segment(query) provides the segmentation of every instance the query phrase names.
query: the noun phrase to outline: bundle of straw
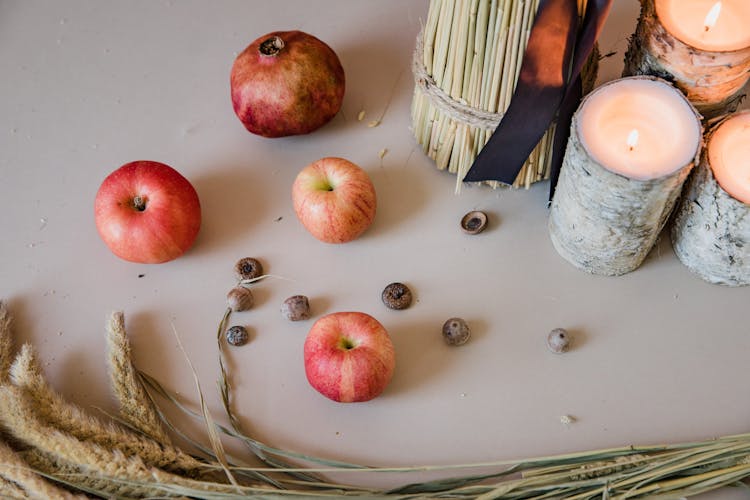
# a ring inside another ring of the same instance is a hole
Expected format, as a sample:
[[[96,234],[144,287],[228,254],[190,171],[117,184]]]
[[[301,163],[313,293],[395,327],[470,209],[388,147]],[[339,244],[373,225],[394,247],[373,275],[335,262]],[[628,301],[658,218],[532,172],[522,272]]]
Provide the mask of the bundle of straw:
[[[413,61],[413,70],[416,82],[411,110],[413,133],[426,154],[435,160],[438,168],[457,175],[457,190],[479,152],[487,142],[510,104],[520,72],[523,56],[540,0],[431,0],[425,26],[418,36]],[[532,183],[549,178],[554,124],[546,133],[531,154],[514,182],[513,187],[529,187]],[[583,70],[584,90],[591,89],[596,72],[595,66],[590,64]],[[578,0],[579,16],[585,12],[586,0]],[[487,181],[494,188],[500,184],[495,181]],[[589,61],[595,62],[597,57],[595,53]]]

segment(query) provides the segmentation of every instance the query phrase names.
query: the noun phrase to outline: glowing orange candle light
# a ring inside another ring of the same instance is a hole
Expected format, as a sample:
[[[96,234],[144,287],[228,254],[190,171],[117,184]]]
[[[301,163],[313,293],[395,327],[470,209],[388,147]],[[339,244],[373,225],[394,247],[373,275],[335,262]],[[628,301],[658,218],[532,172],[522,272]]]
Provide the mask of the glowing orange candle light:
[[[655,3],[657,16],[662,24],[670,33],[683,42],[695,48],[710,51],[723,52],[739,50],[750,46],[750,0],[724,0],[720,1],[712,0],[657,0]]]
[[[708,145],[708,160],[714,176],[721,187],[734,198],[750,206],[750,112],[743,112],[735,115],[723,122],[711,136]]]
[[[604,168],[632,179],[643,180],[663,177],[672,173],[691,162],[701,142],[701,128],[694,111],[679,91],[664,82],[647,79],[622,79],[616,83],[600,87],[591,93],[579,111],[581,143]],[[626,147],[623,155],[623,141]]]
[[[639,138],[639,134],[638,129],[633,129],[628,135],[628,137],[626,141],[626,145],[628,146],[629,151],[633,151],[637,145],[638,143]]]
[[[710,10],[705,18],[704,23],[705,31],[709,31],[715,26],[721,11],[722,6],[721,2],[717,2]]]
[[[670,81],[685,94],[704,118],[712,118],[735,111],[742,99],[743,88],[750,78],[750,0],[641,0],[642,8],[635,34],[631,38],[625,60],[623,75],[653,75]]]

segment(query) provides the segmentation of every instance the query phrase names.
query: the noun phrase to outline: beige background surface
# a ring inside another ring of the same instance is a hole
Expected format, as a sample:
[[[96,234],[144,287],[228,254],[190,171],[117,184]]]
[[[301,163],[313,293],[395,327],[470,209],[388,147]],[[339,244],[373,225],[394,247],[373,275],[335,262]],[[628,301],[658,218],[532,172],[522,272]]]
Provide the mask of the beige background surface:
[[[192,376],[171,330],[178,332],[217,417],[222,417],[214,383],[218,374],[214,337],[238,257],[261,258],[268,272],[288,279],[270,279],[256,286],[257,308],[233,318],[251,328],[252,343],[230,352],[237,411],[254,436],[276,446],[374,465],[478,462],[632,444],[684,441],[749,431],[750,413],[747,386],[749,288],[731,289],[703,283],[680,264],[665,236],[640,269],[621,278],[591,277],[574,269],[554,252],[546,231],[547,182],[526,191],[469,188],[454,196],[454,177],[436,170],[411,138],[409,112],[413,84],[409,68],[414,39],[427,8],[427,1],[318,1],[252,2],[146,1],[126,2],[1,0],[0,13],[0,294],[16,313],[18,340],[33,342],[55,387],[83,406],[114,410],[105,375],[103,324],[110,310],[124,309],[138,366],[194,401]],[[322,38],[338,52],[348,77],[343,111],[326,127],[309,136],[271,140],[250,136],[232,114],[227,77],[234,57],[254,38],[276,29],[301,29]],[[163,160],[191,179],[202,200],[204,223],[195,247],[181,259],[162,265],[137,265],[116,259],[101,242],[93,224],[93,198],[104,176],[122,164],[137,159]],[[365,404],[339,405],[324,399],[306,384],[301,346],[310,323],[286,323],[277,312],[284,297],[298,293],[310,296],[314,315],[357,309],[374,315],[390,330],[398,354],[394,380],[382,397]],[[298,223],[291,208],[290,187],[297,172],[311,160],[334,155],[348,158],[368,170],[376,186],[380,207],[373,227],[358,241],[336,247],[316,242]],[[604,32],[601,51],[617,53],[604,61],[602,80],[616,78],[638,8],[636,0],[618,0]],[[385,309],[378,296],[390,281],[405,281],[417,295],[414,307],[400,313]],[[471,341],[459,349],[444,346],[439,333],[443,321],[453,315],[464,317],[475,331]],[[554,327],[566,327],[576,335],[575,350],[559,357],[546,351],[545,336]],[[490,228],[474,238],[460,233],[457,221],[472,208],[488,211]],[[715,498],[746,498],[745,493],[729,490]],[[560,415],[575,416],[574,424],[561,425]],[[368,128],[366,122],[383,116],[380,127]]]

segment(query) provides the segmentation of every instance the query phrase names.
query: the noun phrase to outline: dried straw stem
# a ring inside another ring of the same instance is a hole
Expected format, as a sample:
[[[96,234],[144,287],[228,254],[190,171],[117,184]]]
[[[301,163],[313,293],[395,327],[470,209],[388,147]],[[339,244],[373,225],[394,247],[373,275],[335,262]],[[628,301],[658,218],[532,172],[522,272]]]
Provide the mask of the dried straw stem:
[[[107,321],[108,364],[113,392],[120,405],[120,414],[126,422],[158,442],[170,446],[171,441],[163,425],[153,402],[146,392],[133,365],[130,344],[128,340],[124,324],[124,316],[122,312],[114,312]]]
[[[11,328],[12,318],[4,301],[0,300],[0,383],[7,381],[8,374],[13,358],[13,345]]]
[[[5,498],[23,498],[42,499],[57,498],[62,500],[73,499],[81,499],[86,497],[80,495],[76,495],[60,488],[31,470],[28,464],[13,450],[0,441],[0,495]]]
[[[67,401],[46,383],[32,349],[29,345],[24,345],[11,368],[11,376],[13,383],[21,389],[39,417],[49,425],[82,441],[89,441],[107,449],[119,450],[127,455],[136,455],[148,464],[178,473],[185,473],[191,475],[199,475],[205,468],[199,461],[175,447],[163,444],[112,423],[102,421],[89,415],[76,405]]]

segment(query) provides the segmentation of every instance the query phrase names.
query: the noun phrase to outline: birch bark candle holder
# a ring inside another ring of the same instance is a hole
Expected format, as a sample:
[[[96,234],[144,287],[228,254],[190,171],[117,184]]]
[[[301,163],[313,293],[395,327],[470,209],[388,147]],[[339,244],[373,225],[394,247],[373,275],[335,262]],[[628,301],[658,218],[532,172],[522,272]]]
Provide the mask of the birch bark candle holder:
[[[625,61],[623,76],[638,75],[654,75],[672,82],[682,91],[701,114],[708,118],[735,111],[743,96],[743,88],[750,76],[750,0],[641,0],[641,13],[635,34],[631,38]]]
[[[589,273],[614,276],[627,273],[637,268],[649,253],[672,210],[686,178],[696,162],[702,143],[702,128],[699,116],[683,94],[667,82],[653,77],[640,76],[620,79],[604,84],[585,97],[575,114],[559,180],[551,206],[549,230],[553,246],[562,257],[575,266]]]
[[[691,176],[675,217],[671,232],[673,247],[678,258],[693,272],[710,283],[737,286],[750,284],[750,111],[743,111],[729,117],[715,126],[710,133],[700,164]]]

